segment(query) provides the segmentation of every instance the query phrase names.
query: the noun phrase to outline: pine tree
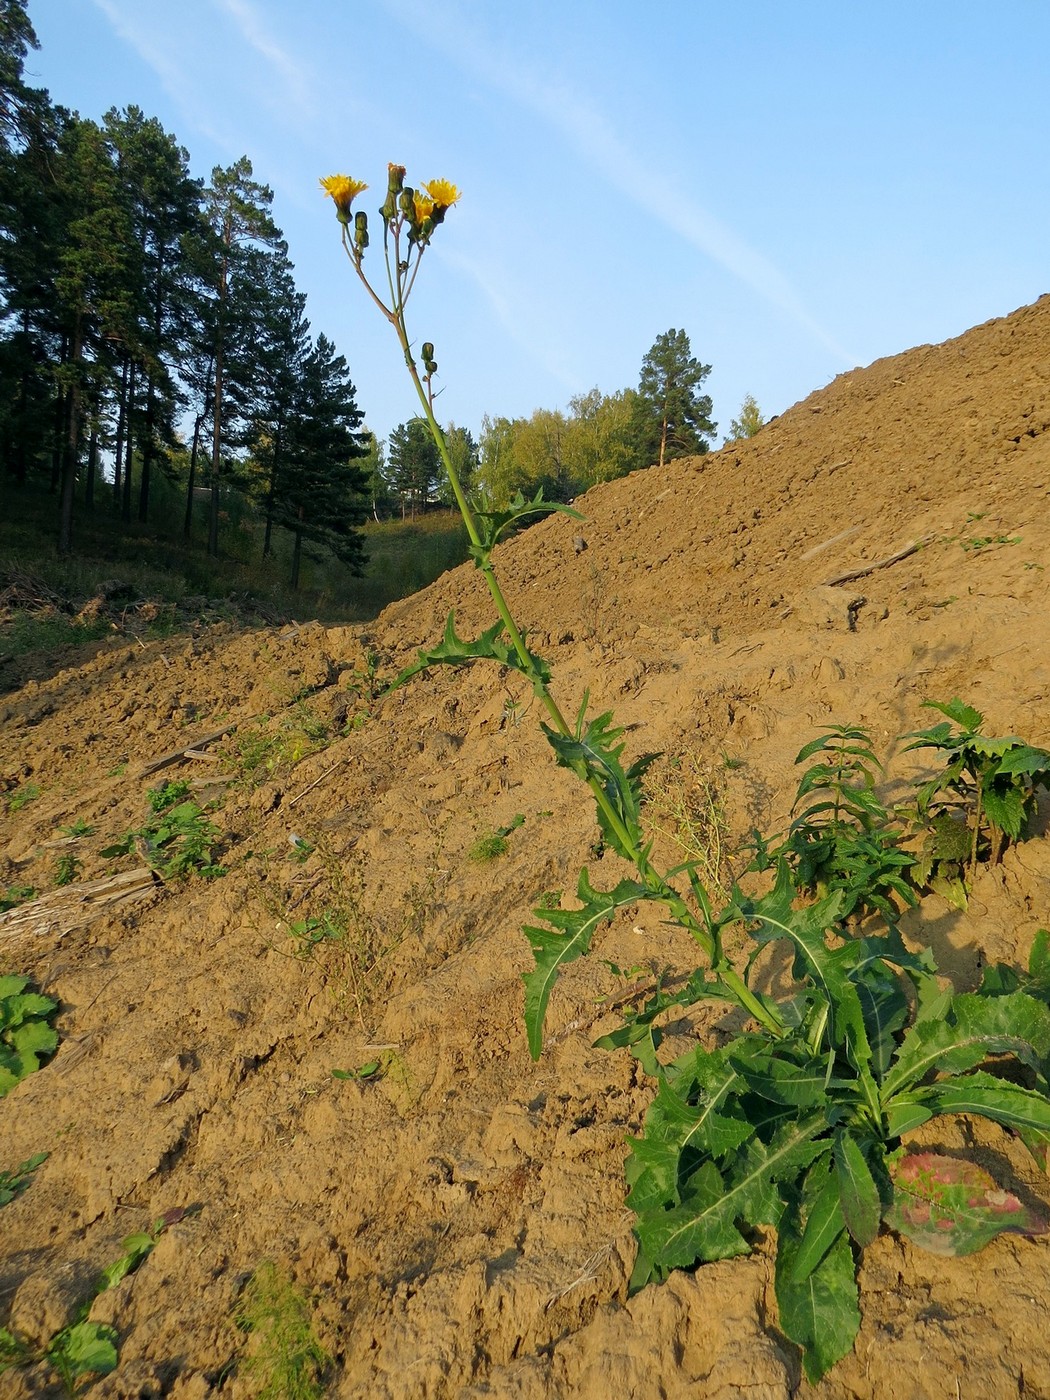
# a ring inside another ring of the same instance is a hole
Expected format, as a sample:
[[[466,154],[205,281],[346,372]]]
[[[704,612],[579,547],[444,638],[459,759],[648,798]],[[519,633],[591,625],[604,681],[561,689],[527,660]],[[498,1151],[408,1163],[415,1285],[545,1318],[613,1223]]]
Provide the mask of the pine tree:
[[[655,456],[659,465],[683,456],[705,454],[717,427],[711,420],[712,400],[699,392],[711,369],[692,357],[689,339],[684,330],[671,329],[657,339],[643,360],[638,391],[637,416],[640,444],[651,462]]]
[[[205,191],[207,216],[214,240],[213,390],[212,416],[213,424],[208,552],[217,555],[222,455],[227,407],[225,401],[227,358],[232,353],[235,335],[251,321],[243,297],[250,297],[251,288],[237,274],[242,268],[247,247],[260,245],[287,252],[281,233],[270,216],[273,191],[253,179],[252,163],[244,156],[231,167],[213,169],[211,186]],[[243,299],[235,301],[233,293],[239,290]]]
[[[389,479],[394,490],[402,500],[402,517],[410,510],[413,519],[417,509],[425,510],[436,485],[441,467],[439,454],[426,422],[419,417],[397,426],[391,435],[388,446]]]
[[[357,528],[369,512],[369,481],[359,462],[365,450],[362,418],[345,359],[323,334],[302,362],[293,408],[286,427],[285,469],[278,481],[274,506],[276,521],[294,534],[290,587],[298,589],[304,548],[313,545],[330,551],[356,575],[361,574],[365,560],[363,540]]]

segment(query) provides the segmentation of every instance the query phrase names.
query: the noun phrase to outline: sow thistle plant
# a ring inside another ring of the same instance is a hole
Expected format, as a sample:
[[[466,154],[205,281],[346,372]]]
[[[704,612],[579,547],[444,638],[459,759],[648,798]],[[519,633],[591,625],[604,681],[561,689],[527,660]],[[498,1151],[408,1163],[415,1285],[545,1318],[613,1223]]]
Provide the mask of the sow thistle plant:
[[[779,847],[757,839],[752,875],[767,875],[765,893],[746,894],[735,883],[723,908],[717,910],[698,859],[660,870],[642,823],[643,779],[656,754],[626,760],[623,733],[609,712],[591,715],[588,694],[569,719],[551,694],[551,670],[514,619],[493,566],[493,548],[509,530],[530,517],[571,508],[518,494],[505,511],[478,510],[463,489],[433,409],[434,344],[414,348],[404,313],[425,253],[461,192],[444,179],[409,187],[404,167],[391,164],[380,216],[382,290],[365,270],[370,237],[368,214],[352,206],[368,185],[341,174],[320,182],[335,204],[344,249],[369,298],[392,327],[470,537],[470,554],[488,589],[498,620],[476,640],[461,639],[450,614],[443,638],[395,678],[392,689],[433,666],[492,661],[526,677],[543,712],[542,727],[557,763],[575,773],[594,797],[601,845],[624,859],[632,872],[610,889],[596,888],[585,868],[576,884],[577,909],[541,906],[526,930],[536,965],[525,977],[525,1017],[530,1053],[540,1056],[548,998],[563,966],[589,952],[595,933],[621,910],[651,901],[694,940],[701,965],[687,975],[663,978],[644,1004],[622,1011],[623,1024],[596,1043],[606,1049],[628,1048],[659,1086],[641,1137],[631,1141],[626,1172],[639,1245],[633,1290],[672,1271],[749,1252],[766,1229],[777,1231],[776,1290],[782,1331],[801,1347],[807,1376],[815,1380],[851,1349],[860,1323],[857,1260],[884,1225],[942,1253],[970,1253],[1001,1231],[1040,1233],[1047,1223],[971,1164],[935,1153],[906,1154],[901,1138],[938,1115],[982,1115],[1017,1134],[1045,1170],[1050,1144],[1050,933],[1038,932],[1028,969],[990,968],[977,992],[959,993],[938,976],[930,951],[911,952],[897,929],[897,901],[911,902],[911,858],[883,838],[873,789],[876,763],[865,731],[845,728],[809,745],[798,757],[818,760],[800,787],[801,816]],[[955,702],[941,711],[966,732],[954,737],[950,724],[908,737],[949,755],[940,785],[922,787],[918,805],[926,811],[970,785],[979,762],[995,759],[1000,787],[983,786],[986,813],[1010,836],[1020,835],[1015,809],[999,790],[1015,775],[1028,812],[1034,785],[1050,777],[1050,756],[1011,741],[1006,752],[977,736],[975,716]],[[698,1047],[668,1064],[659,1059],[663,1018],[712,999],[745,1012],[746,1029],[721,1049]],[[778,998],[762,989],[762,954],[778,944],[792,956],[793,990]],[[729,949],[750,943],[750,955],[737,957]]]

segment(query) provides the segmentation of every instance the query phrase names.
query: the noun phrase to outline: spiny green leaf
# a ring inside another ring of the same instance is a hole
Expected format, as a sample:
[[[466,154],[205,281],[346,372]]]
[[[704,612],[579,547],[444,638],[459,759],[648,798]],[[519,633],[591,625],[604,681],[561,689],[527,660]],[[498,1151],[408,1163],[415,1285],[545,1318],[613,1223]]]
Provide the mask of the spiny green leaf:
[[[861,1323],[854,1257],[846,1231],[840,1232],[817,1266],[799,1281],[795,1264],[800,1241],[799,1223],[795,1212],[786,1212],[779,1231],[776,1271],[776,1291],[780,1324],[785,1334],[802,1348],[804,1370],[809,1381],[814,1384],[839,1360],[851,1350]]]
[[[445,664],[456,666],[467,664],[477,660],[491,660],[523,673],[531,680],[546,683],[550,678],[549,666],[540,658],[528,652],[528,665],[524,662],[505,633],[502,621],[496,623],[473,642],[463,641],[455,632],[454,613],[449,613],[442,643],[433,649],[419,651],[417,661],[402,671],[387,688],[392,692],[413,677],[431,666]]]
[[[914,1092],[913,1099],[928,1108],[933,1114],[973,1114],[989,1118],[1026,1135],[1025,1139],[1050,1144],[1050,1100],[1042,1093],[1013,1084],[988,1073],[978,1071],[960,1077],[943,1080]]]
[[[550,928],[528,925],[523,929],[533,950],[536,966],[532,972],[522,975],[526,986],[525,1017],[531,1056],[537,1060],[542,1050],[544,1018],[551,990],[562,966],[588,952],[593,935],[600,924],[610,919],[617,909],[651,897],[645,887],[629,880],[621,881],[612,892],[594,891],[585,868],[581,873],[577,887],[577,896],[583,906],[578,910],[550,910],[539,908],[532,910],[536,916],[545,920]]]
[[[563,735],[546,724],[541,725],[559,765],[568,768],[584,781],[597,783],[634,842],[629,846],[600,803],[597,809],[598,821],[604,839],[617,853],[634,863],[641,840],[640,814],[641,802],[641,778],[658,755],[645,754],[625,771],[621,762],[624,745],[617,742],[625,731],[615,725],[610,711],[587,721],[584,712],[587,701],[585,697],[573,736]]]
[[[796,1178],[827,1146],[815,1139],[827,1124],[822,1114],[787,1123],[769,1143],[754,1140],[721,1173],[708,1161],[689,1179],[680,1208],[670,1211],[649,1212],[639,1217],[636,1228],[650,1259],[662,1269],[688,1267],[699,1260],[708,1261],[748,1252],[749,1247],[737,1226],[738,1220],[749,1226],[761,1224],[777,1225],[783,1205],[775,1183]]]
[[[839,1131],[835,1138],[833,1154],[843,1217],[850,1234],[861,1248],[866,1248],[875,1238],[878,1232],[882,1209],[879,1192],[871,1171],[857,1142],[849,1132]]]
[[[810,1058],[802,1045],[797,1055],[792,1055],[784,1044],[771,1044],[767,1038],[740,1036],[726,1048],[726,1055],[749,1089],[763,1098],[779,1104],[800,1107],[812,1107],[826,1099],[828,1079],[828,1064]]]
[[[883,1085],[886,1099],[921,1080],[932,1070],[958,1074],[974,1067],[991,1054],[1009,1053],[1036,1069],[1050,1056],[1050,1009],[1022,992],[991,998],[968,993],[952,997],[942,1018],[917,1020],[905,1036]]]
[[[976,732],[984,722],[984,716],[981,712],[966,704],[959,697],[955,697],[947,703],[930,700],[923,702],[923,707],[932,709],[943,714],[961,728],[971,733]]]

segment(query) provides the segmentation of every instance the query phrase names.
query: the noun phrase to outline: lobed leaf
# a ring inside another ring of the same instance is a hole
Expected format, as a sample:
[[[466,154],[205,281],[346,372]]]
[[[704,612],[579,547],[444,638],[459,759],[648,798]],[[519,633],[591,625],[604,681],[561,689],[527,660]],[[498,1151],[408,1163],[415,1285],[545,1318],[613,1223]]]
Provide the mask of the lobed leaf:
[[[841,1230],[816,1267],[799,1279],[796,1263],[800,1242],[797,1217],[786,1212],[779,1231],[775,1286],[781,1327],[787,1337],[802,1348],[805,1375],[814,1384],[853,1347],[860,1324],[859,1300],[854,1257],[846,1232]]]
[[[588,873],[584,868],[578,881],[577,896],[583,906],[577,910],[560,910],[534,909],[532,913],[548,922],[549,928],[530,925],[523,928],[532,948],[536,965],[534,971],[522,975],[526,986],[525,1017],[530,1053],[537,1060],[542,1050],[544,1018],[551,990],[563,966],[588,952],[594,933],[600,924],[611,919],[617,909],[651,897],[647,888],[635,882],[624,879],[610,892],[595,891],[590,883]]]
[[[1050,1054],[1050,1008],[1020,991],[996,997],[985,997],[978,994],[962,994],[949,998],[942,1017],[919,1018],[905,1035],[883,1086],[885,1102],[899,1091],[918,1083],[933,1070],[958,1074],[976,1066],[990,1055],[1009,1053],[1037,1070]]]

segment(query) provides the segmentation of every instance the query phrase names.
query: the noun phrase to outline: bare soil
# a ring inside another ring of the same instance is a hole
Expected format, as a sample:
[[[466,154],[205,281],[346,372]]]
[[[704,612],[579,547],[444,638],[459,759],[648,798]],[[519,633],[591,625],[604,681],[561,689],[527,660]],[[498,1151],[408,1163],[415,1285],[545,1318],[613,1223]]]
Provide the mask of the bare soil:
[[[92,1388],[98,1399],[257,1394],[234,1315],[244,1280],[266,1259],[279,1263],[311,1301],[339,1400],[746,1397],[750,1400],[993,1400],[1050,1396],[1050,1240],[1002,1237],[972,1259],[937,1259],[884,1232],[860,1267],[862,1326],[855,1352],[812,1388],[777,1326],[770,1247],[626,1296],[634,1246],[622,1172],[626,1135],[637,1131],[654,1089],[627,1055],[591,1048],[618,1021],[609,1004],[624,988],[601,959],[629,968],[692,967],[687,941],[641,913],[612,923],[593,957],[568,968],[553,995],[542,1059],[527,1056],[520,977],[532,960],[520,927],[543,892],[572,889],[583,863],[599,885],[625,874],[615,856],[594,857],[595,825],[586,793],[554,764],[524,685],[490,667],[437,672],[381,699],[370,698],[369,655],[385,678],[440,636],[450,609],[466,637],[493,621],[479,577],[463,567],[361,629],[203,629],[197,636],[115,646],[0,698],[0,787],[37,797],[0,818],[0,884],[50,889],[59,857],[75,855],[79,882],[0,919],[0,972],[25,972],[61,1003],[59,1052],[0,1104],[0,1169],[48,1151],[30,1187],[0,1213],[0,1320],[41,1342],[62,1324],[126,1235],[176,1207],[190,1208],[136,1273],[97,1300],[91,1315],[120,1331],[120,1368]],[[908,772],[895,736],[931,721],[921,702],[958,695],[986,713],[987,729],[1050,746],[1050,297],[938,347],[924,346],[838,378],[745,442],[595,488],[578,504],[586,523],[551,517],[498,550],[497,566],[536,647],[551,657],[561,702],[614,708],[633,755],[661,750],[657,784],[694,765],[706,774],[736,842],[787,823],[799,749],[827,723],[865,723],[889,758],[888,791]],[[1034,931],[1050,924],[1050,845],[1045,804],[1033,836],[979,876],[966,914],[931,896],[905,926],[964,987],[986,961],[1024,962]],[[84,902],[84,887],[143,862],[100,853],[147,818],[146,789],[170,778],[190,779],[223,833],[224,878],[148,884],[128,903]],[[1021,1146],[993,1125],[957,1119],[919,1137],[973,1156],[1034,1204],[1050,1193]],[[0,1376],[0,1397],[45,1396],[53,1382],[41,1366]],[[710,1033],[718,1018],[705,1012],[676,1024],[669,1050]],[[480,863],[473,846],[521,816],[502,856]],[[326,913],[347,935],[298,951]],[[377,1060],[382,1073],[366,1082],[332,1076]],[[176,749],[208,756],[149,766]]]

